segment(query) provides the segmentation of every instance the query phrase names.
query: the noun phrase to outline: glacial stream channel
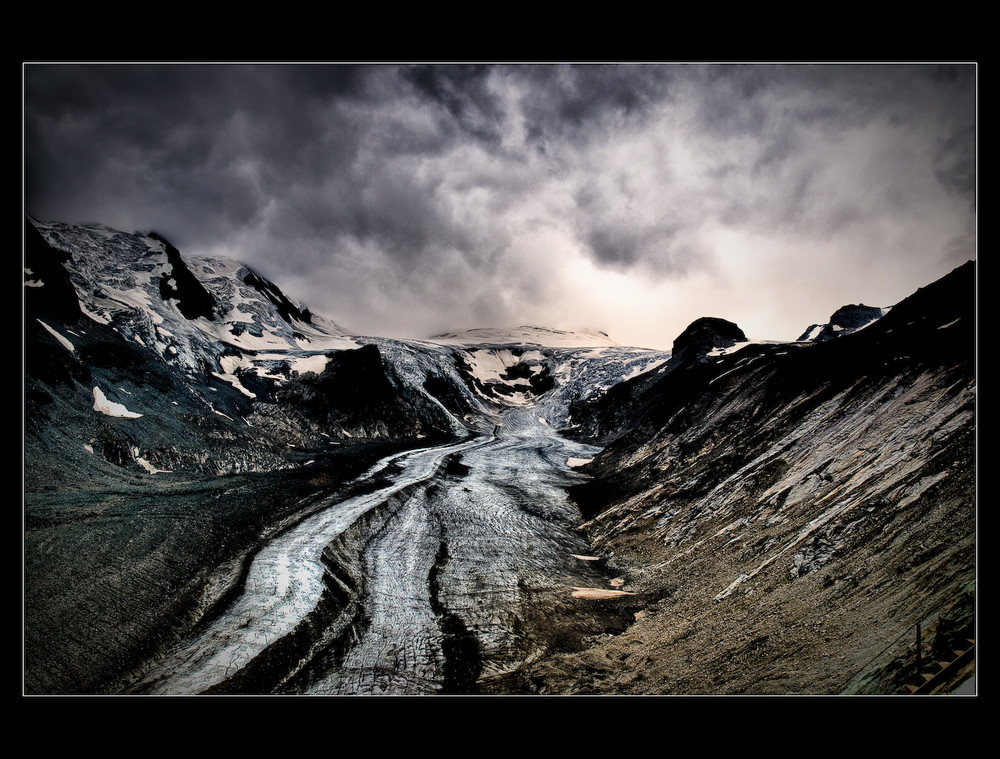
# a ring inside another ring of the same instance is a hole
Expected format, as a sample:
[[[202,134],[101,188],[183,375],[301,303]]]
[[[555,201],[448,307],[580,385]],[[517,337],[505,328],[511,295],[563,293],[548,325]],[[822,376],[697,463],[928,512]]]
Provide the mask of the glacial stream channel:
[[[491,435],[398,454],[381,461],[362,477],[389,477],[378,491],[332,502],[264,545],[253,560],[240,596],[209,625],[160,661],[135,690],[152,694],[190,694],[212,692],[264,692],[336,695],[474,693],[481,678],[500,675],[539,654],[545,643],[525,618],[572,613],[571,587],[602,582],[591,563],[576,558],[588,550],[577,528],[580,518],[564,489],[581,478],[566,463],[570,457],[590,458],[596,450],[561,438],[530,408],[511,408]]]

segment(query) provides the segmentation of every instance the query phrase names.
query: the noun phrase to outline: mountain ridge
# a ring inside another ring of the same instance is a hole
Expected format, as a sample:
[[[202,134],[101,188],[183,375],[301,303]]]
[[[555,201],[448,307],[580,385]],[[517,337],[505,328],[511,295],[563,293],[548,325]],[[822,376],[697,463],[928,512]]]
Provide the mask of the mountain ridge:
[[[475,328],[439,334],[426,339],[435,342],[459,345],[491,344],[496,345],[516,344],[521,345],[536,345],[546,347],[599,347],[620,345],[605,332],[594,329],[563,330],[533,325],[522,325],[517,327],[495,328]]]

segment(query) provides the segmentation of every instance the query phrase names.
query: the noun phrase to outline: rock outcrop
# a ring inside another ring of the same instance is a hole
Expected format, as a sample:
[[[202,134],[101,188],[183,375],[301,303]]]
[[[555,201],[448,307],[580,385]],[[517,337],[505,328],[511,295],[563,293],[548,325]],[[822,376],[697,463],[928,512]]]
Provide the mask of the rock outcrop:
[[[801,342],[809,341],[814,342],[821,342],[852,333],[867,326],[883,316],[887,310],[881,308],[867,306],[863,304],[855,304],[842,306],[830,317],[830,321],[823,325],[816,324],[809,327],[797,340]]]
[[[746,334],[735,324],[721,318],[703,317],[693,322],[673,343],[671,355],[676,362],[684,361],[690,363],[704,359],[710,351],[728,348],[740,342],[747,342]]]

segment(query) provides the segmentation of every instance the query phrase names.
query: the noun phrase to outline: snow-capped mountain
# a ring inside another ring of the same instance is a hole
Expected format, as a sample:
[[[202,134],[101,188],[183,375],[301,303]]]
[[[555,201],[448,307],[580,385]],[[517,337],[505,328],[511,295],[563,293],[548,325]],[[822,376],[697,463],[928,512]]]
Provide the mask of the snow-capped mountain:
[[[29,478],[63,480],[74,471],[109,465],[146,473],[263,471],[295,465],[306,454],[349,439],[408,439],[454,434],[459,425],[422,389],[411,390],[379,357],[330,363],[332,355],[357,352],[365,344],[346,336],[338,325],[305,309],[246,266],[225,259],[185,258],[158,234],[126,233],[95,225],[83,227],[29,220],[26,225],[25,290],[27,447],[39,465],[29,471]],[[322,397],[322,414],[315,403],[316,387],[338,387],[343,397]]]
[[[594,330],[570,331],[533,327],[467,330],[415,341],[347,335],[337,323],[308,311],[247,266],[225,258],[185,257],[157,233],[127,233],[99,225],[77,226],[31,219],[26,222],[25,284],[28,348],[28,410],[35,423],[36,398],[55,399],[45,380],[49,368],[87,384],[70,400],[72,380],[61,387],[63,434],[74,427],[70,419],[80,419],[79,441],[69,458],[92,452],[118,465],[129,463],[153,474],[193,467],[202,472],[250,471],[291,465],[286,454],[363,440],[419,440],[490,430],[503,408],[530,405],[547,393],[552,424],[562,424],[568,402],[598,392],[667,360],[666,353],[617,345],[608,335]],[[134,419],[129,429],[94,430],[101,416]],[[202,414],[210,413],[213,427],[231,427],[206,436]],[[220,436],[230,442],[223,448],[211,441]],[[116,442],[102,446],[96,441],[109,437]]]
[[[244,265],[224,258],[183,257],[169,242],[155,233],[125,233],[99,225],[77,226],[33,220],[31,224],[51,248],[71,254],[65,268],[84,314],[96,323],[109,325],[133,342],[157,352],[166,362],[194,375],[207,369],[224,373],[231,382],[234,368],[254,368],[266,375],[269,361],[291,361],[291,369],[309,365],[309,359],[326,351],[357,347],[338,325],[295,304],[275,286]],[[40,287],[45,281],[33,272],[25,271],[26,287]]]

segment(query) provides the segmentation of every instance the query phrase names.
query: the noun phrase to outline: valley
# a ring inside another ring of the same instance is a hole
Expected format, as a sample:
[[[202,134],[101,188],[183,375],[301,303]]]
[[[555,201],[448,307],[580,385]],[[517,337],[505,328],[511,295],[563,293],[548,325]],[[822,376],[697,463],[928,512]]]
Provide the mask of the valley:
[[[573,553],[583,552],[585,544],[575,528],[575,513],[561,489],[574,478],[565,471],[565,458],[580,447],[560,440],[544,424],[527,424],[505,420],[499,433],[444,446],[398,454],[382,461],[359,481],[371,481],[388,468],[385,487],[346,500],[318,503],[313,514],[271,540],[253,559],[238,598],[211,623],[160,661],[130,692],[162,694],[257,691],[321,694],[418,694],[473,691],[477,680],[517,666],[546,648],[549,641],[534,641],[522,621],[534,608],[568,606],[568,587],[599,580]],[[280,652],[284,636],[296,637],[296,658]],[[562,624],[575,630],[580,622],[565,610]]]
[[[246,267],[219,260],[186,261],[163,237],[29,221],[31,287],[26,289],[24,544],[25,693],[122,695],[739,694],[899,693],[920,673],[879,674],[906,653],[915,625],[924,631],[928,652],[975,635],[975,616],[962,613],[946,635],[940,622],[976,596],[976,431],[975,270],[971,262],[889,309],[845,308],[792,343],[751,341],[729,321],[701,318],[678,337],[671,352],[619,346],[603,333],[530,328],[452,332],[417,341],[354,335],[301,307]]]

